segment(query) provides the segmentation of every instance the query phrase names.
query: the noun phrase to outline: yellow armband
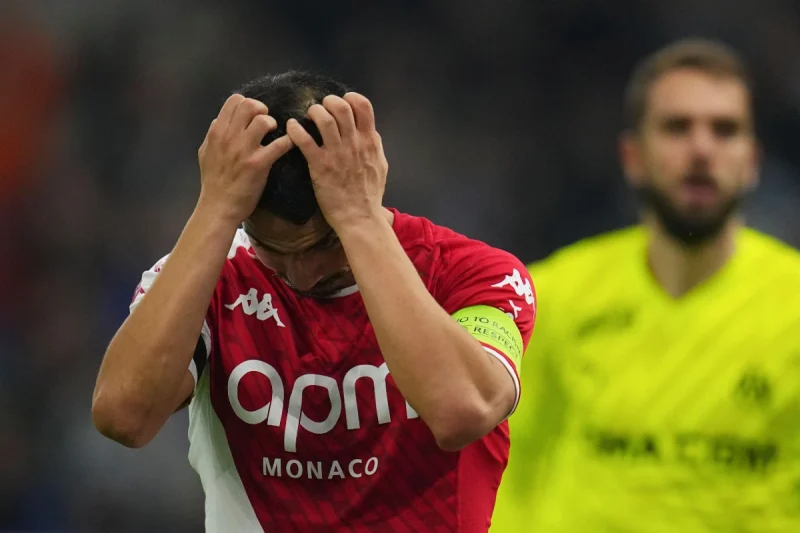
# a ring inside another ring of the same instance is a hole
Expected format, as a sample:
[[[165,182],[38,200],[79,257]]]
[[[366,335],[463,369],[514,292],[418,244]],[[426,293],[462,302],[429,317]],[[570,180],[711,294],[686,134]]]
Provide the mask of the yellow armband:
[[[523,343],[521,334],[513,319],[499,309],[484,305],[478,305],[459,310],[452,315],[454,319],[472,335],[476,340],[497,350],[512,360],[518,373],[521,371],[521,363],[523,352]]]

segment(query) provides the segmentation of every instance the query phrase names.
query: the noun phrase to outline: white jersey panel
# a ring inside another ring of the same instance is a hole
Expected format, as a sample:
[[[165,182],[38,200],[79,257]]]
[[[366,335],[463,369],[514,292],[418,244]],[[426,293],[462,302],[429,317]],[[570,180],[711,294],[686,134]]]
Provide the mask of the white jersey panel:
[[[247,495],[233,460],[224,429],[213,408],[210,396],[208,369],[200,377],[193,400],[189,406],[189,462],[199,475],[205,494],[206,533],[223,533],[236,532],[246,533],[263,531]]]

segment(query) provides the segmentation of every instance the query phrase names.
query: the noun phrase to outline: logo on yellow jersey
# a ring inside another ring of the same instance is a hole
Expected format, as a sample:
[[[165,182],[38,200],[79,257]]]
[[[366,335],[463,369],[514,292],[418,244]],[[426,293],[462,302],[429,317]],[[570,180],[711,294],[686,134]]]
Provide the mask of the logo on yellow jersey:
[[[612,308],[585,319],[578,324],[575,335],[579,338],[586,338],[603,331],[623,330],[633,325],[635,317],[635,313],[633,309],[629,308]]]
[[[771,403],[772,397],[772,388],[769,378],[762,373],[755,370],[749,370],[743,374],[737,383],[734,392],[734,397],[739,403],[749,407],[765,408]]]
[[[630,465],[641,464],[669,464],[693,469],[704,467],[731,472],[748,472],[755,475],[764,474],[771,471],[779,460],[780,452],[778,444],[772,441],[753,439],[732,434],[720,434],[701,432],[656,433],[652,432],[624,432],[616,430],[588,427],[583,430],[587,451],[599,460],[608,461],[622,461]]]

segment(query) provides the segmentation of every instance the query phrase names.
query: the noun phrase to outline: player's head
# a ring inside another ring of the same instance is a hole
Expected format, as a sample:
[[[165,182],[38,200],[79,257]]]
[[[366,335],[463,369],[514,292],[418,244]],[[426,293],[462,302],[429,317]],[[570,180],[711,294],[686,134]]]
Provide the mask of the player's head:
[[[736,211],[742,199],[756,184],[758,177],[758,151],[754,131],[751,85],[743,62],[734,51],[719,42],[700,39],[687,39],[672,44],[645,58],[637,67],[628,85],[625,102],[627,129],[621,140],[621,154],[626,176],[641,198],[647,216],[654,218],[672,237],[689,246],[702,245],[718,236]]]
[[[313,190],[307,161],[298,148],[293,148],[273,165],[267,178],[266,187],[255,211],[245,222],[244,226],[261,261],[280,275],[298,292],[313,296],[328,296],[353,282],[341,244],[322,216]],[[276,119],[278,127],[263,138],[264,145],[285,134],[288,119],[295,118],[311,135],[319,145],[323,142],[316,126],[307,116],[308,107],[321,101],[329,94],[343,96],[349,90],[344,84],[325,76],[294,71],[281,74],[265,76],[247,83],[237,92],[246,97],[261,101],[268,106],[270,115]]]

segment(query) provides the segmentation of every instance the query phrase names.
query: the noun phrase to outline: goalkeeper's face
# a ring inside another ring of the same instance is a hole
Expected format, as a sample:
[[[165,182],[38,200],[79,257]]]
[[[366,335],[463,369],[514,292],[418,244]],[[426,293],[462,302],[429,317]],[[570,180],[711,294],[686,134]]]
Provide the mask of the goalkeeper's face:
[[[757,179],[757,148],[753,130],[748,89],[742,81],[731,77],[722,77],[694,69],[680,69],[663,75],[650,86],[645,112],[639,131],[623,142],[623,160],[628,177],[643,200],[648,213],[655,215],[670,234],[687,244],[701,244],[720,233],[746,193],[755,186]]]
[[[293,289],[302,295],[320,298],[330,297],[345,288],[354,285],[355,281],[349,266],[341,243],[336,235],[321,215],[316,215],[303,225],[296,225],[261,209],[257,209],[244,223],[244,228],[248,235],[256,255],[264,265],[276,273]]]

